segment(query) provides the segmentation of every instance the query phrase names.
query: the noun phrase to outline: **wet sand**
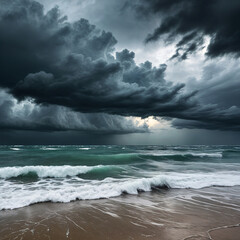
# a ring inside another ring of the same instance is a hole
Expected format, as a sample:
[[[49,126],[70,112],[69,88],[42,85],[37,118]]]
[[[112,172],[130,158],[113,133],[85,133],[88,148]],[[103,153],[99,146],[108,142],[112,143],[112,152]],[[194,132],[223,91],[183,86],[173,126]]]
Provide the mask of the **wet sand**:
[[[142,193],[137,196],[131,195],[125,195],[116,198],[87,201],[78,201],[70,203],[41,203],[19,209],[0,211],[0,239],[5,240],[16,239],[14,240],[46,239],[59,240],[68,239],[99,240],[113,239],[114,240],[127,240],[133,239],[140,240],[145,239],[178,240],[240,240],[240,187],[215,187],[198,190],[161,190],[160,192]]]

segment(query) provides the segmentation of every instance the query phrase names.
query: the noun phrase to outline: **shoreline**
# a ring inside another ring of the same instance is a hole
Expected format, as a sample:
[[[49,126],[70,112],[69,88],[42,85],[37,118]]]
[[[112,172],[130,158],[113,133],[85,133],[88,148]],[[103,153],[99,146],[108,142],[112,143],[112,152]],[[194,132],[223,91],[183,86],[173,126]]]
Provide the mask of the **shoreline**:
[[[95,199],[78,199],[72,200],[68,202],[64,202],[58,201],[54,202],[50,200],[47,201],[35,202],[25,206],[13,208],[12,209],[8,208],[0,210],[0,215],[1,217],[1,212],[4,212],[13,211],[30,207],[41,204],[64,204],[62,205],[78,202],[95,202],[105,200],[113,200],[119,198],[130,196],[136,196],[140,197],[142,193],[143,194],[160,194],[160,195],[169,191],[187,191],[185,190],[193,191],[210,190],[216,188],[238,188],[239,186],[239,192],[240,190],[240,185],[230,186],[211,186],[203,187],[198,189],[190,188],[169,188],[168,186],[165,185],[161,186],[152,186],[150,191],[138,190],[136,191],[139,193],[135,194],[128,193],[124,190],[121,195],[109,197],[102,197]]]
[[[179,240],[199,240],[209,239],[224,240],[228,239],[235,240],[240,234],[240,198],[239,194],[240,186],[235,187],[215,187],[195,190],[191,189],[174,189],[162,190],[159,192],[147,192],[136,195],[123,195],[118,197],[106,199],[77,201],[66,203],[40,203],[17,209],[0,211],[0,240],[23,239],[54,239],[78,239],[95,240],[112,239],[116,240],[129,239],[135,239],[140,240],[144,239]]]

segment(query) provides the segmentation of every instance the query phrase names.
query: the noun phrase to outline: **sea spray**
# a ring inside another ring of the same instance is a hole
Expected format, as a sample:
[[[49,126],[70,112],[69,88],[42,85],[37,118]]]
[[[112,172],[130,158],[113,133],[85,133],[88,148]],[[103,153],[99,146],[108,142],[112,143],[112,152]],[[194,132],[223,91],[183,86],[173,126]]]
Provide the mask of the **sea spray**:
[[[136,194],[142,192],[165,189],[191,188],[196,189],[217,186],[223,186],[228,187],[240,185],[240,146],[234,146],[117,146],[87,146],[80,145],[76,146],[0,146],[0,209],[13,209],[30,205],[36,203],[49,201],[54,202],[68,202],[76,200],[84,200],[116,197],[122,194]]]

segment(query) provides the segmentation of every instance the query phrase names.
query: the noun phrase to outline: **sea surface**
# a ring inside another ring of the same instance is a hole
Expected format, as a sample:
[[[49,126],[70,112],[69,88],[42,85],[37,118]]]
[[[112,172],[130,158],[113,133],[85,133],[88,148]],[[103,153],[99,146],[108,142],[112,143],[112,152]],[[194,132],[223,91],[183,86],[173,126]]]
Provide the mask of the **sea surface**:
[[[129,146],[103,145],[99,146],[89,145],[77,145],[45,146],[41,145],[29,146],[16,145],[8,146],[0,146],[0,210],[18,208],[41,202],[68,202],[78,200],[83,200],[115,197],[125,194],[137,194],[147,191],[160,191],[167,188],[178,189],[192,188],[197,189],[216,186],[227,187],[240,185],[240,146],[142,146]]]

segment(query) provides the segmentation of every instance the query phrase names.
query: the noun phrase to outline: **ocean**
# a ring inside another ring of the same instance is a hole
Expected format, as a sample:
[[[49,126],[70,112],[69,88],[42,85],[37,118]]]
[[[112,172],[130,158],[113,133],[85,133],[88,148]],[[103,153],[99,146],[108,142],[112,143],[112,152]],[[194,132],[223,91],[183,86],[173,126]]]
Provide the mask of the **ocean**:
[[[50,146],[38,145],[32,146],[14,145],[0,146],[0,210],[21,208],[22,207],[41,202],[58,202],[65,203],[77,200],[90,200],[106,198],[112,198],[126,194],[141,195],[142,192],[161,191],[168,189],[197,189],[213,187],[227,187],[240,185],[240,146],[147,146],[91,145],[72,145]]]

